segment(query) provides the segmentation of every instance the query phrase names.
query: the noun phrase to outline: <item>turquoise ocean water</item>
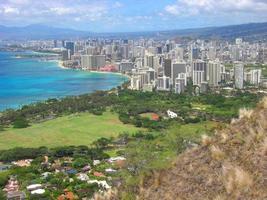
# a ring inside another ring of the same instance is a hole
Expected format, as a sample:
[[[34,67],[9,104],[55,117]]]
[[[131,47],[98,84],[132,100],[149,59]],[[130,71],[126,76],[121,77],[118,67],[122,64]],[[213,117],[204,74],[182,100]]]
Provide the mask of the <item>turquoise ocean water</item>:
[[[77,95],[86,93],[90,93],[97,90],[107,90],[122,84],[127,78],[118,74],[102,73],[97,73],[67,69],[63,69],[58,66],[56,62],[43,61],[33,58],[17,58],[14,56],[20,53],[8,52],[0,52],[0,112],[8,108],[18,108],[23,105],[40,101],[50,98],[59,98],[67,96]]]

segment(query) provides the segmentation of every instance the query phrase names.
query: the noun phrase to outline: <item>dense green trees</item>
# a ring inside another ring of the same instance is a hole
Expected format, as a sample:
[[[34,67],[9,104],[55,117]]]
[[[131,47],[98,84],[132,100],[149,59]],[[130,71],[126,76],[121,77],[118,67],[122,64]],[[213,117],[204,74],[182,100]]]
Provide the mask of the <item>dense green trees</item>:
[[[0,125],[8,125],[12,124],[17,128],[27,127],[29,122],[37,122],[50,119],[67,114],[82,112],[90,112],[96,115],[101,115],[104,111],[108,109],[119,114],[119,119],[126,124],[130,123],[136,126],[159,130],[168,126],[168,121],[163,117],[167,117],[166,112],[169,109],[175,112],[179,115],[179,120],[188,123],[196,119],[205,120],[205,118],[213,119],[212,118],[228,121],[237,115],[239,108],[244,107],[254,107],[260,98],[260,95],[239,91],[233,92],[226,97],[221,94],[213,93],[211,90],[209,94],[202,94],[195,97],[189,87],[188,91],[184,94],[180,95],[169,92],[145,92],[123,89],[107,91],[98,91],[92,94],[73,97],[68,97],[61,99],[50,99],[44,102],[40,102],[35,104],[24,106],[19,110],[6,110],[0,117]],[[159,121],[152,121],[139,116],[141,113],[153,112],[159,114],[161,117]],[[206,109],[198,109],[194,108],[193,104],[204,106]]]
[[[7,162],[15,161],[23,159],[34,159],[42,157],[46,155],[50,157],[51,158],[71,157],[78,158],[85,157],[89,163],[90,160],[99,159],[105,159],[110,157],[103,151],[102,146],[100,146],[96,148],[91,148],[83,146],[66,146],[64,147],[59,147],[51,149],[47,149],[46,147],[34,148],[15,148],[13,149],[0,151],[0,161]],[[108,143],[105,143],[105,145],[111,142],[109,141],[111,140],[107,140]],[[101,145],[102,143],[105,140],[101,140]]]
[[[9,150],[5,150],[0,152],[0,161],[14,161],[24,159],[33,159],[42,155],[48,154],[46,153],[48,152],[47,148],[43,147],[37,148],[22,148],[18,147],[18,148],[11,149]]]

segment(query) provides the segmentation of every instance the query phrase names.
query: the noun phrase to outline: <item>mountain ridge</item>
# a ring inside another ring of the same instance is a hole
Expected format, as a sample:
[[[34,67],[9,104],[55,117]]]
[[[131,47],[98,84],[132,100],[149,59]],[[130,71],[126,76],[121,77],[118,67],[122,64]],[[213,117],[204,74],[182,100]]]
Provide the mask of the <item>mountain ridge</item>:
[[[25,40],[30,39],[70,39],[74,38],[97,37],[122,38],[150,37],[165,38],[185,37],[200,38],[206,39],[207,38],[232,39],[238,37],[242,37],[250,39],[266,39],[267,35],[267,21],[262,23],[251,23],[235,25],[221,26],[217,26],[196,28],[173,30],[154,31],[134,32],[100,33],[89,31],[85,31],[77,30],[69,28],[59,28],[40,24],[36,24],[30,25],[23,27],[9,27],[0,25],[0,39],[4,40],[13,39]]]

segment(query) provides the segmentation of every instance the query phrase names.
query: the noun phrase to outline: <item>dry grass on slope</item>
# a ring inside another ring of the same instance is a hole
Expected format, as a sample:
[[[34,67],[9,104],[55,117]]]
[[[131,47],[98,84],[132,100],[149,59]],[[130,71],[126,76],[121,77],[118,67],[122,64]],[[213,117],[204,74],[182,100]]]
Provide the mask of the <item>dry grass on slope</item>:
[[[177,200],[182,199],[191,200],[229,200],[233,199],[252,200],[262,200],[267,199],[267,103],[266,97],[258,106],[255,110],[241,110],[239,119],[235,120],[228,128],[217,133],[215,137],[211,138],[204,136],[202,146],[188,151],[180,155],[174,163],[172,168],[158,172],[157,175],[152,176],[143,183],[140,187],[139,199],[152,200]]]

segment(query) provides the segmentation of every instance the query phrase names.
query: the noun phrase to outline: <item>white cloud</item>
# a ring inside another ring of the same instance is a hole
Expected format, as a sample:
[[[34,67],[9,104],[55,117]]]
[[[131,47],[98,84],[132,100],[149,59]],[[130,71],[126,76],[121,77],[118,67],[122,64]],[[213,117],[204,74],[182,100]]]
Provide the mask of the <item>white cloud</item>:
[[[201,13],[203,14],[210,13],[212,14],[217,13],[238,12],[249,12],[247,13],[256,12],[267,12],[267,0],[179,0],[174,4],[165,6],[165,12],[166,12],[172,15],[193,15]]]
[[[65,15],[73,13],[73,9],[69,8],[61,7],[53,7],[55,8],[50,8],[50,11],[53,12],[58,15]]]
[[[167,5],[165,8],[166,12],[167,12],[174,15],[179,15],[180,14],[180,10],[178,6],[179,5]]]
[[[121,2],[117,1],[116,1],[113,6],[115,8],[119,8],[123,7],[123,4]]]
[[[3,13],[8,14],[19,14],[20,12],[18,8],[16,8],[7,6],[3,8]]]

